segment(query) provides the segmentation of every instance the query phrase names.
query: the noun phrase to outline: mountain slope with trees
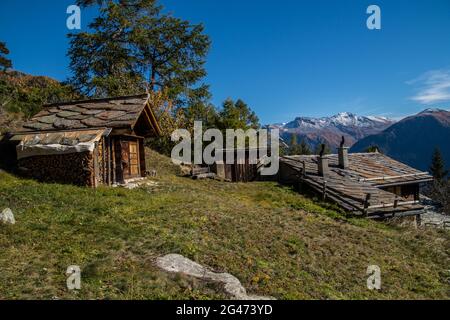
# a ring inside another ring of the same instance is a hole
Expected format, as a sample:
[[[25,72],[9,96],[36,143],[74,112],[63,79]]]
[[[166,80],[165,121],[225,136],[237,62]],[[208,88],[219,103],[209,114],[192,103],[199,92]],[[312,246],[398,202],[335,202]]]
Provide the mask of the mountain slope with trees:
[[[6,71],[0,71],[0,117],[1,133],[7,131],[13,130],[18,128],[23,120],[27,119],[41,110],[44,104],[74,100],[82,97],[69,85],[45,76],[35,76],[12,70]]]
[[[450,168],[450,112],[442,109],[427,109],[415,115],[406,118],[394,124],[390,127],[380,133],[363,138],[353,145],[349,152],[362,152],[371,146],[377,146],[381,152],[395,159],[421,170],[428,170],[430,166],[433,153],[436,147],[439,147],[443,159],[446,164],[446,168]]]

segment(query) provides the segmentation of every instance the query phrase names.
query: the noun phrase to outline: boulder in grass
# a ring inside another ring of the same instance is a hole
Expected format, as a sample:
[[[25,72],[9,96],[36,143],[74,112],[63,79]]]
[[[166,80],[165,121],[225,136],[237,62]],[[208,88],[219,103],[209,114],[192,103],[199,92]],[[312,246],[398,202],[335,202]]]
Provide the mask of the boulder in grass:
[[[13,214],[10,208],[5,208],[0,214],[0,222],[6,224],[15,224],[15,222],[16,222]]]
[[[256,296],[247,294],[246,290],[235,276],[227,273],[216,273],[201,265],[179,254],[170,254],[157,258],[156,263],[158,267],[168,272],[185,274],[186,275],[205,280],[223,283],[225,291],[235,299],[244,300],[273,300],[273,297]]]

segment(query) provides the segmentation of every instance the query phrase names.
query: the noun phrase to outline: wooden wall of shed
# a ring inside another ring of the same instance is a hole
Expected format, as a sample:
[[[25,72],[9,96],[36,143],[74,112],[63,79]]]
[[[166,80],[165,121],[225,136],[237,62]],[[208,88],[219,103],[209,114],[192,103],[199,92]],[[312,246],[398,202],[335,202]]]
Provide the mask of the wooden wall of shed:
[[[409,201],[418,200],[420,188],[419,184],[408,184],[404,185],[399,185],[382,188],[384,190],[395,194],[407,201]]]
[[[215,173],[219,177],[234,182],[248,182],[253,181],[258,179],[257,163],[250,163],[250,157],[251,153],[248,149],[243,152],[244,158],[238,160],[238,152],[242,152],[242,148],[241,150],[233,149],[235,150],[227,150],[223,152],[222,156],[222,160],[211,165],[211,171]],[[227,163],[227,156],[232,155],[233,162]],[[253,158],[252,162],[256,161]]]
[[[44,182],[53,182],[95,187],[96,183],[95,179],[94,160],[93,152],[82,152],[80,153],[75,153],[55,155],[46,155],[29,157],[18,160],[19,175],[20,174],[25,177],[35,179]]]
[[[233,182],[248,182],[256,180],[258,176],[257,169],[257,164],[249,164],[247,160],[246,163],[225,164],[223,163],[218,164],[216,163],[211,166],[211,170],[215,173],[220,177]]]
[[[113,161],[113,155],[114,153],[112,141],[109,137],[103,137],[97,144],[96,148],[95,153],[97,160],[95,164],[98,166],[97,173],[97,183],[98,185],[102,184],[106,185],[110,185],[114,183],[114,176],[115,176],[113,172],[114,168]]]
[[[299,177],[298,175],[299,173],[291,167],[284,163],[280,161],[279,166],[278,178],[279,182],[284,184],[291,185],[297,185],[299,181]]]
[[[112,152],[112,148],[111,143],[109,137],[103,137],[97,144],[94,154],[98,159],[93,164],[98,168],[94,171],[96,172],[97,185],[103,184],[106,185],[111,185],[113,181],[112,180],[112,158],[111,156]]]
[[[257,177],[257,175],[256,164],[249,164],[247,160],[246,163],[238,163],[231,165],[231,168],[233,177],[232,181],[243,182],[247,182],[254,181]]]
[[[145,150],[144,139],[139,139],[139,148],[140,164],[141,176],[144,177],[146,176],[147,168],[146,170],[146,165]]]

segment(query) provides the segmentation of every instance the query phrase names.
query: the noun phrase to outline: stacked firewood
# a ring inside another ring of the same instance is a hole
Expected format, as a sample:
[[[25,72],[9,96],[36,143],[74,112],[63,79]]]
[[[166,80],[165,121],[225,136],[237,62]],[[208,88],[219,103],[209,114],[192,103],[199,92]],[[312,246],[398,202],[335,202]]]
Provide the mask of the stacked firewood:
[[[73,184],[83,186],[94,186],[94,167],[93,154],[90,152],[83,152],[79,153],[75,153],[55,155],[48,155],[36,156],[20,159],[18,163],[19,172],[26,177],[36,179],[43,182],[52,182]]]

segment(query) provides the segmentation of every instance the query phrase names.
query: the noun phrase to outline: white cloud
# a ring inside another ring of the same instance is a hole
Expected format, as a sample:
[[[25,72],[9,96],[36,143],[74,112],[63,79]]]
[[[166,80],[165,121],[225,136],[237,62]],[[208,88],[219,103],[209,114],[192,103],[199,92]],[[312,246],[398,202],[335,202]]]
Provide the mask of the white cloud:
[[[411,97],[411,99],[418,102],[422,104],[427,104],[446,101],[450,101],[450,70],[442,69],[440,70],[433,70],[425,73],[418,78],[407,82],[407,84],[416,86],[418,91],[415,96]]]

